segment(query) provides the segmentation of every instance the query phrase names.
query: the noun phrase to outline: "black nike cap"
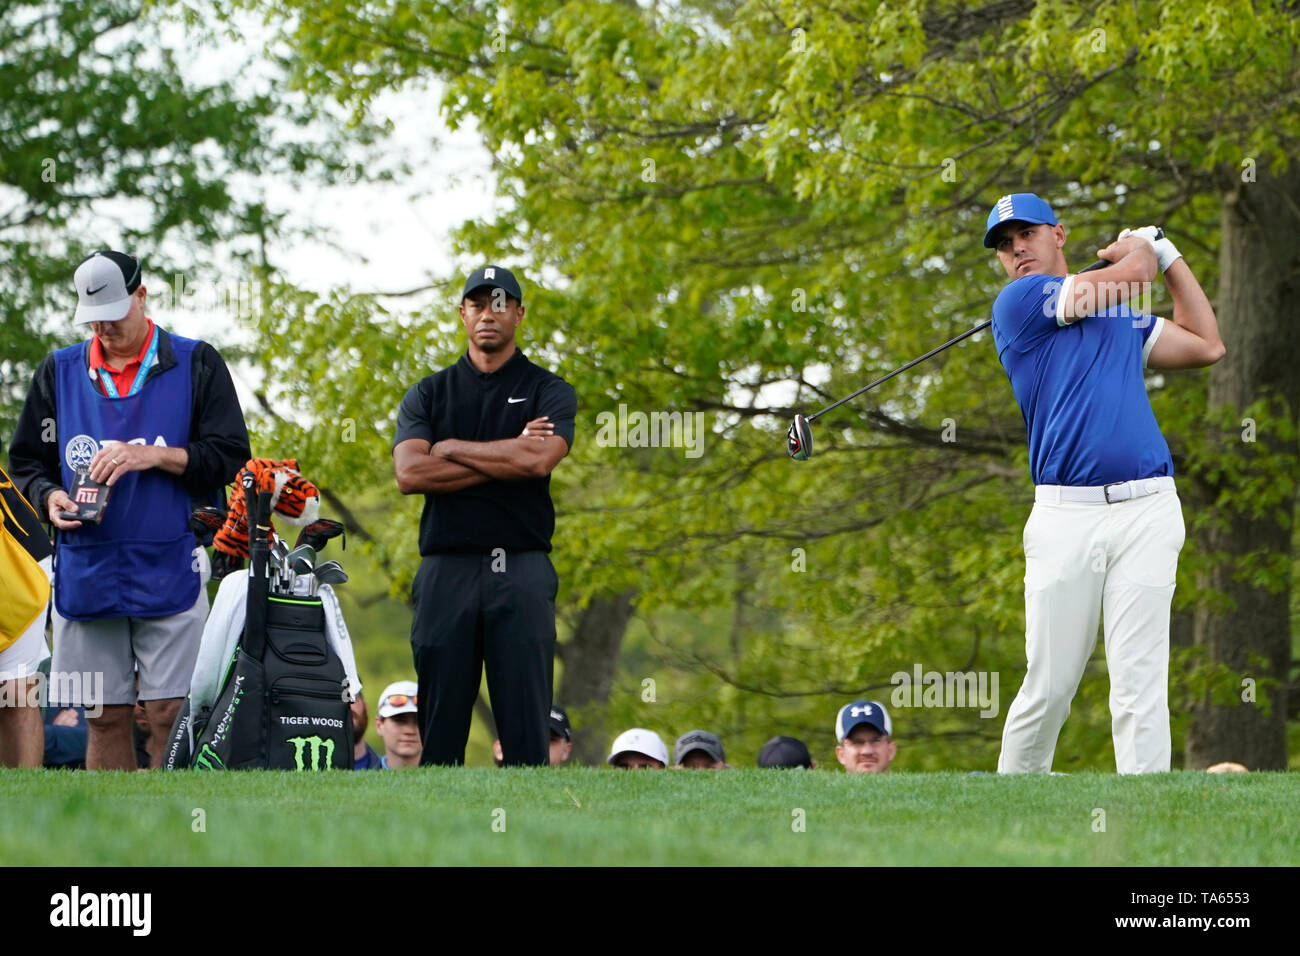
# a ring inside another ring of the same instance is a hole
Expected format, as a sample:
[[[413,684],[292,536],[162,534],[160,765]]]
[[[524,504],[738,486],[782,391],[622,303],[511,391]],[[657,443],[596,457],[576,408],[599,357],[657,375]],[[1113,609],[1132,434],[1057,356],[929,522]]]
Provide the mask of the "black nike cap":
[[[487,265],[472,272],[467,279],[462,294],[462,300],[478,289],[486,287],[493,288],[499,288],[505,291],[508,297],[513,298],[522,304],[522,294],[520,286],[514,275],[508,270],[502,267],[491,265]]]

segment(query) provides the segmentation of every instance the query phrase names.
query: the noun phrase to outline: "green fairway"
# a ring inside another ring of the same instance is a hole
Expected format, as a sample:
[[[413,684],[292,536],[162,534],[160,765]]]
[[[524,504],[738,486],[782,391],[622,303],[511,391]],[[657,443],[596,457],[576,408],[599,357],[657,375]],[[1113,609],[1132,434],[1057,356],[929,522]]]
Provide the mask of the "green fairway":
[[[1288,823],[1300,798],[1300,780],[1292,774],[1210,775],[1192,772],[1139,778],[1097,774],[1003,779],[993,775],[923,774],[853,777],[837,772],[762,771],[629,773],[589,769],[549,770],[435,769],[385,773],[90,774],[49,771],[0,771],[0,865],[471,865],[476,864],[627,865],[692,864],[971,865],[1294,865],[1300,862],[1300,831]]]

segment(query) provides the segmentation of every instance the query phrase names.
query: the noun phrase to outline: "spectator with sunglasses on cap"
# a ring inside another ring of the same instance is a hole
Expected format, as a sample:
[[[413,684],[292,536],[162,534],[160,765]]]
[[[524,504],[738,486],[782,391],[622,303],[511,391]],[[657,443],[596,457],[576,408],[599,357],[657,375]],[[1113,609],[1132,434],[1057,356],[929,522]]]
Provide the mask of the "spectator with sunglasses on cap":
[[[416,682],[407,680],[393,683],[386,687],[380,697],[377,710],[376,729],[385,746],[385,754],[379,763],[383,769],[402,769],[416,767],[420,764],[421,741],[418,717],[418,690]]]

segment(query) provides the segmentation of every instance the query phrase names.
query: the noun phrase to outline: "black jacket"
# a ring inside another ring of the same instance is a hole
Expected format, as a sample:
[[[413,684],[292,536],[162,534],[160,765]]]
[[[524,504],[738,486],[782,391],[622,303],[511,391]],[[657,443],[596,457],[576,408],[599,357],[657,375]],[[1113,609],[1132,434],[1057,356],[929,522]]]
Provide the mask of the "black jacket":
[[[216,490],[231,482],[241,467],[252,457],[247,430],[231,376],[221,356],[210,344],[199,341],[192,354],[192,412],[187,466],[178,479],[192,498],[208,500]],[[33,505],[43,520],[48,520],[47,497],[62,486],[58,441],[42,441],[46,421],[57,421],[55,364],[53,355],[47,355],[35,372],[9,448],[11,478],[17,487]],[[150,369],[146,382],[178,364],[168,332],[156,326],[159,335],[157,363]]]

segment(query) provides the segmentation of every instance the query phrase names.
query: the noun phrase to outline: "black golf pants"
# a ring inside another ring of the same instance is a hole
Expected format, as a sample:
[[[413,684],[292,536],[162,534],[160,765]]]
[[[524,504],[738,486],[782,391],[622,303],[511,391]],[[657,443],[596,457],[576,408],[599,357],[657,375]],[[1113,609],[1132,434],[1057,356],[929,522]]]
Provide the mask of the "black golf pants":
[[[414,611],[411,640],[418,685],[418,716],[422,732],[422,765],[463,765],[474,703],[478,694],[482,670],[486,667],[487,687],[506,766],[549,764],[548,716],[552,698],[556,595],[559,581],[548,555],[541,551],[499,552],[492,554],[442,554],[423,557],[413,584]]]

